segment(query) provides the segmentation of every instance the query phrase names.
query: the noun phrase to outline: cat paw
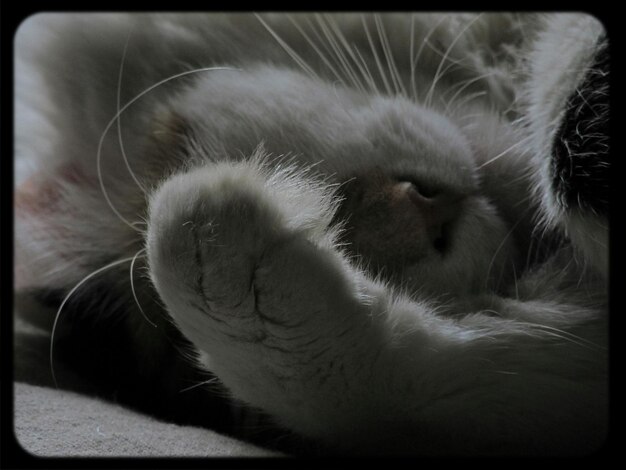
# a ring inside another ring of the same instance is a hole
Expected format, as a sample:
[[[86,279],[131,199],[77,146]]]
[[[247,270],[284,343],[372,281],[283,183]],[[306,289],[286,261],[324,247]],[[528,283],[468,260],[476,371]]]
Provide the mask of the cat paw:
[[[254,163],[220,163],[169,178],[151,198],[147,242],[150,271],[154,283],[174,319],[188,337],[196,344],[205,344],[207,339],[253,343],[283,334],[285,330],[304,325],[320,308],[325,292],[331,292],[344,282],[336,278],[342,272],[333,250],[333,234],[329,226],[333,213],[333,202],[326,188],[308,180],[294,171],[278,174]]]
[[[343,344],[360,357],[364,357],[354,345],[364,344],[362,330],[372,322],[355,299],[357,277],[335,247],[333,231],[329,226],[333,216],[333,199],[327,188],[293,172],[262,171],[252,163],[214,165],[170,178],[160,187],[150,201],[147,252],[152,279],[174,322],[206,359],[205,366],[217,375],[237,398],[284,417],[295,416],[307,391],[318,394],[334,368],[341,367],[347,355]]]
[[[152,279],[174,322],[200,352],[205,366],[217,375],[234,396],[295,425],[299,422],[303,398],[318,403],[331,416],[337,408],[344,406],[347,395],[334,393],[339,379],[343,385],[356,381],[351,374],[366,374],[366,367],[352,367],[347,364],[369,363],[365,358],[377,351],[369,337],[374,322],[359,297],[359,275],[335,247],[333,229],[330,225],[333,215],[333,199],[327,188],[295,173],[263,172],[252,163],[215,165],[171,178],[160,187],[150,202],[147,252]]]
[[[254,275],[265,250],[279,239],[280,216],[264,199],[264,183],[261,177],[243,166],[217,165],[174,176],[164,183],[151,200],[150,207],[148,246],[151,273],[157,289],[168,305],[177,322],[185,322],[185,316],[178,313],[189,311],[190,307],[203,312],[220,324],[227,323],[232,329],[239,319],[252,316],[255,308]]]

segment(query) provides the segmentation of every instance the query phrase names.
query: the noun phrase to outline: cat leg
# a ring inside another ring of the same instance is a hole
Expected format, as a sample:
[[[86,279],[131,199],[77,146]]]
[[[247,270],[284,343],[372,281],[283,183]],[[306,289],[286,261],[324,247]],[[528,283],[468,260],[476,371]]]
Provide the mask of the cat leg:
[[[291,170],[270,170],[255,161],[216,164],[171,177],[156,192],[150,202],[147,248],[151,277],[170,314],[182,333],[206,356],[205,365],[218,376],[234,396],[269,413],[282,424],[303,435],[362,452],[457,452],[480,449],[503,451],[566,445],[589,423],[586,404],[596,389],[572,390],[570,377],[583,374],[591,359],[570,361],[573,345],[554,345],[528,326],[478,312],[456,319],[439,314],[427,303],[415,302],[372,280],[351,265],[335,244],[335,230],[329,227],[335,204],[327,187]],[[551,349],[538,356],[538,347]]]
[[[378,334],[370,307],[360,296],[359,277],[334,247],[335,233],[329,228],[336,202],[326,186],[289,170],[268,171],[256,162],[216,164],[174,177],[164,183],[151,200],[147,244],[151,275],[158,291],[179,328],[198,348],[209,356],[210,367],[237,397],[269,412],[288,426],[312,436],[328,432],[327,424],[335,421],[335,430],[341,434],[337,417],[346,417],[346,402],[364,380],[354,376],[368,373],[363,366],[372,363],[380,340],[373,337]]]

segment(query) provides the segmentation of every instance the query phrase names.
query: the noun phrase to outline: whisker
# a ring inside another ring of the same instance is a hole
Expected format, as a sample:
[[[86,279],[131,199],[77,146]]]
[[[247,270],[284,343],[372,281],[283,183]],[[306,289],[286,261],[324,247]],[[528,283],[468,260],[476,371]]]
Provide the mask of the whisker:
[[[468,120],[473,121],[477,119],[478,118],[482,118],[486,115],[484,110],[479,112],[473,113],[464,114],[460,117],[457,116],[456,119],[461,123],[463,128],[470,128],[468,127],[472,125],[467,123]],[[454,112],[457,110],[455,109],[454,111],[447,114],[447,115],[451,116],[455,116]]]
[[[541,331],[545,334],[564,340],[585,348],[601,350],[606,350],[606,347],[564,330],[547,325],[529,322],[516,321],[521,325],[528,326]]]
[[[487,95],[487,91],[480,91],[478,92],[472,93],[466,96],[456,104],[455,108],[449,114],[453,115],[457,113],[460,108],[461,108],[471,101],[482,96],[483,96]]]
[[[379,57],[373,42],[365,19],[363,15],[361,15],[361,19],[367,38],[369,44],[371,49],[380,75],[388,95],[394,95],[390,87],[389,83],[385,74]]]
[[[147,225],[147,222],[143,221],[136,221],[132,222],[132,225],[145,225],[143,226]]]
[[[446,50],[439,64],[434,77],[430,88],[427,94],[425,101],[427,103],[431,102],[435,87],[437,83],[442,77],[442,69],[443,65],[447,60],[449,55],[453,48],[463,35],[478,19],[482,17],[482,13],[474,18],[465,25],[461,31],[457,35],[450,44]]]
[[[207,385],[215,383],[219,383],[219,379],[217,377],[213,377],[213,378],[203,381],[200,382],[180,390],[179,393],[187,392],[188,391],[204,385]]]
[[[355,55],[359,60],[361,64],[359,68],[366,78],[370,86],[370,90],[375,93],[380,94],[380,92],[363,56],[362,56],[360,51],[358,47],[354,47],[354,51]]]
[[[450,65],[454,65],[467,70],[474,73],[474,69],[471,68],[467,65],[463,63],[467,58],[458,59],[454,59],[450,57],[445,58],[445,51],[442,51],[435,46],[432,42],[429,41],[425,44],[428,48],[440,57],[444,58]]]
[[[411,13],[411,18],[409,34],[409,56],[410,78],[410,82],[412,90],[412,99],[417,100],[416,92],[416,88],[414,80],[415,69],[414,58],[415,32],[415,13]]]
[[[517,142],[487,161],[478,166],[477,169],[481,169],[497,160],[513,149],[518,147],[526,143],[531,140],[533,136],[531,135],[521,139]]]
[[[357,86],[354,77],[351,75],[350,70],[341,51],[328,28],[326,26],[322,17],[317,13],[314,17],[329,47],[327,49],[330,53],[334,55],[336,62],[341,68],[347,78],[351,80],[351,83],[355,86]]]
[[[462,85],[448,101],[446,105],[445,112],[448,113],[450,105],[454,102],[457,97],[468,87],[474,83],[490,76],[493,75],[493,72],[487,72],[489,73],[482,74],[478,76],[468,80],[461,82],[455,86]],[[454,108],[458,110],[458,106]]]
[[[522,221],[524,216],[528,213],[529,209],[527,209],[522,215],[511,227],[498,246],[493,255],[489,265],[487,271],[485,278],[485,287],[487,287],[493,266],[496,258],[500,251],[504,246],[505,243],[512,234],[517,227]],[[502,276],[499,276],[501,281]]]
[[[533,228],[533,232],[531,232],[531,235],[528,250],[526,257],[525,265],[523,269],[528,270],[532,263],[532,260],[536,258],[536,253],[538,249],[535,236],[532,236],[532,234],[535,230]]]
[[[452,70],[457,65],[453,62],[449,61],[445,68],[442,69],[440,74],[431,84],[434,88],[445,76],[448,72]],[[447,104],[445,101],[445,92],[438,95],[435,92],[431,95],[428,93],[425,100],[425,104],[432,107],[433,97],[438,97],[441,104]],[[474,99],[482,95],[486,95],[486,92],[479,92],[469,96],[466,96],[462,103],[465,103]]]
[[[358,79],[358,78],[338,43],[333,36],[331,31],[324,22],[324,18],[320,15],[314,15],[317,21],[328,42],[339,60],[343,68],[355,87],[356,87],[365,94],[365,90],[362,84]]]
[[[435,31],[447,17],[443,15],[436,24],[431,28],[423,39],[415,57],[411,56],[411,80],[414,98],[417,102],[418,98],[415,81],[415,74],[419,60],[426,44],[427,44],[431,36]],[[412,16],[412,27],[414,30],[414,25],[415,13]]]
[[[513,273],[513,278],[515,290],[515,297],[519,302],[519,295],[518,280],[517,271],[515,267],[515,263],[513,261],[512,265]]]
[[[405,88],[394,60],[390,45],[389,44],[387,35],[382,20],[378,14],[374,14],[374,19],[381,46],[386,59],[391,78],[394,83],[396,90],[396,94],[403,94],[403,96],[408,96],[407,92]]]
[[[259,15],[255,13],[255,16],[266,29],[274,38],[285,51],[308,75],[314,78],[319,78],[315,72],[297,52],[296,52],[276,33],[274,29],[267,24]]]
[[[292,15],[287,15],[287,17],[305,39],[308,43],[315,51],[320,57],[324,63],[331,71],[338,80],[343,83],[343,78],[337,70],[327,58],[325,54],[318,48],[316,44],[298,23],[293,19]]]
[[[137,185],[145,195],[146,190],[136,177],[130,166],[125,150],[122,137],[121,114],[117,121],[117,130],[119,146],[124,162],[129,173]],[[116,110],[119,114],[121,102],[121,95],[122,81],[125,61],[132,31],[129,30],[123,51],[119,70],[117,87]]]
[[[139,302],[134,285],[134,278],[133,274],[134,270],[134,265],[140,253],[147,251],[144,247],[136,253],[131,262],[130,267],[129,273],[131,289],[134,300],[141,313],[145,319],[149,324],[155,328],[157,328],[157,325],[149,319]]]
[[[74,293],[86,282],[95,276],[109,269],[127,262],[131,262],[136,256],[135,256],[116,261],[108,264],[94,271],[86,276],[75,285],[64,298],[56,313],[51,332],[49,356],[51,374],[56,388],[58,388],[58,384],[54,370],[54,362],[53,358],[54,350],[54,339],[59,319],[65,305]]]
[[[377,91],[374,81],[365,62],[360,54],[358,54],[358,48],[355,46],[351,47],[348,43],[344,35],[341,30],[331,17],[327,17],[327,21],[329,25],[333,30],[335,34],[360,71],[362,78],[368,82],[371,91]],[[363,63],[361,64],[358,59],[356,53]]]
[[[312,19],[307,16],[305,19],[308,26],[312,34],[314,34],[321,47],[323,47],[324,50],[327,56],[327,60],[333,60],[335,70],[340,78],[340,82],[344,85],[344,77],[342,77],[338,70],[342,65],[337,57],[334,53],[328,42],[322,37]]]
[[[113,204],[106,190],[103,179],[101,166],[102,150],[104,140],[111,127],[126,110],[133,104],[148,93],[168,82],[193,74],[210,71],[227,70],[231,71],[235,70],[240,71],[240,69],[229,67],[206,67],[185,71],[168,77],[156,83],[142,91],[124,105],[109,122],[105,128],[98,143],[96,159],[97,173],[101,191],[107,203],[111,209],[122,222],[129,226],[132,230],[139,231],[136,227],[121,214]]]

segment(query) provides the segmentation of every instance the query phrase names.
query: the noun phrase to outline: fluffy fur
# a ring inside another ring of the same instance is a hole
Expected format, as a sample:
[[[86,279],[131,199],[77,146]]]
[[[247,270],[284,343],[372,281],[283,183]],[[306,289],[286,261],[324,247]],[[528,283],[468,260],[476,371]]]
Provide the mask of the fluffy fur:
[[[587,15],[262,15],[45,15],[28,19],[17,36],[18,80],[18,149],[22,159],[32,158],[37,171],[25,179],[17,195],[17,285],[27,295],[55,292],[56,305],[72,289],[59,317],[32,316],[50,330],[59,344],[95,337],[100,345],[113,330],[123,344],[124,357],[101,361],[111,370],[121,366],[127,373],[117,386],[137,406],[146,392],[159,395],[150,411],[158,413],[188,381],[199,383],[215,375],[233,398],[270,416],[275,423],[338,453],[585,453],[597,449],[605,440],[607,420],[606,288],[608,259],[606,213],[596,209],[580,190],[576,204],[554,180],[575,181],[563,175],[555,148],[567,127],[568,104],[592,72],[600,75],[596,57],[605,48],[602,25]],[[186,412],[199,413],[211,391],[198,389]],[[608,154],[576,161],[577,165],[608,168]],[[145,267],[146,277],[132,276],[137,266]]]

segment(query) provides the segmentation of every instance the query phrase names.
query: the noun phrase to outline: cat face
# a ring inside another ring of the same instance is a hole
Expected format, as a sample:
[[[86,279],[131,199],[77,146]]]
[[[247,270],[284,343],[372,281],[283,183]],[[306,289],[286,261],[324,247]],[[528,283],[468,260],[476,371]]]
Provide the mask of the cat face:
[[[343,225],[342,239],[346,247],[365,268],[413,293],[464,294],[494,287],[501,278],[515,250],[508,236],[508,229],[491,202],[481,194],[480,177],[467,139],[456,125],[441,114],[401,97],[366,96],[349,89],[305,76],[297,72],[272,68],[260,68],[253,71],[219,71],[200,79],[184,93],[170,102],[165,125],[171,130],[164,144],[174,153],[185,153],[184,159],[200,165],[208,161],[243,158],[252,153],[261,143],[277,164],[294,155],[299,163],[312,165],[322,178],[338,183],[338,194],[343,201],[334,221]]]

